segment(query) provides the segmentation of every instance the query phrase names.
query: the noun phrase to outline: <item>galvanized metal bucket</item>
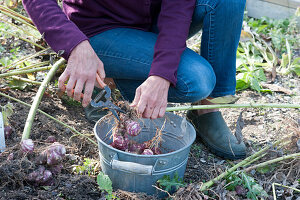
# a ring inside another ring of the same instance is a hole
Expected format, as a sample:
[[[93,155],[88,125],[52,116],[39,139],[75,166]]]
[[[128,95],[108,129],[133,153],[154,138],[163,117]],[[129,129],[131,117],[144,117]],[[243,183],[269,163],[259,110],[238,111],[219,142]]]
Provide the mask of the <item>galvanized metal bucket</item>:
[[[94,126],[94,132],[98,142],[101,167],[104,173],[109,176],[113,184],[114,189],[119,189],[132,192],[143,192],[149,195],[155,194],[162,198],[165,194],[153,187],[159,179],[166,175],[173,177],[176,172],[178,173],[179,177],[183,178],[189,154],[190,148],[196,137],[195,129],[193,127],[186,119],[171,113],[166,113],[166,117],[154,120],[143,119],[139,122],[143,128],[141,133],[132,139],[140,143],[150,140],[153,138],[156,132],[157,128],[161,129],[163,134],[162,139],[162,152],[165,154],[155,155],[140,155],[124,152],[114,148],[108,145],[112,143],[111,132],[114,125],[114,121],[113,117],[106,116],[100,119]]]

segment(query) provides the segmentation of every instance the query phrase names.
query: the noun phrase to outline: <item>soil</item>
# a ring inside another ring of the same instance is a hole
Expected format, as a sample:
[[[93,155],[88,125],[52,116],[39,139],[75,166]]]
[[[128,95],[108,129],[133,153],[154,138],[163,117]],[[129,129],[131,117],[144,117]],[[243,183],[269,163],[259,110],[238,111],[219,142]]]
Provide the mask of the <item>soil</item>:
[[[38,112],[35,117],[30,137],[35,143],[34,153],[30,155],[25,155],[19,152],[20,147],[19,143],[30,108],[0,95],[0,105],[3,106],[10,101],[14,107],[14,113],[9,121],[13,129],[12,135],[6,140],[7,150],[0,154],[0,200],[13,199],[105,199],[106,193],[98,188],[96,181],[96,175],[100,171],[99,162],[98,148],[84,137],[75,134],[69,129],[61,125]],[[299,141],[300,135],[300,114],[299,109],[281,109],[277,108],[265,109],[258,109],[222,109],[223,115],[231,130],[235,132],[237,120],[241,112],[244,123],[244,127],[242,131],[244,141],[247,147],[247,157],[255,152],[281,138],[291,134]],[[178,190],[173,197],[177,199],[247,199],[246,195],[236,191],[230,191],[226,189],[226,181],[219,181],[205,193],[198,192],[201,184],[217,176],[239,161],[228,161],[211,154],[198,138],[191,149],[184,180],[187,186]],[[44,95],[39,108],[43,111],[76,129],[86,136],[96,141],[93,135],[93,125],[85,119],[83,108],[76,102],[64,96],[60,98],[56,94],[53,82]],[[53,185],[36,187],[28,182],[26,178],[29,173],[38,168],[35,159],[43,149],[50,144],[45,142],[49,136],[55,136],[56,140],[67,148],[67,155],[63,163],[63,169],[61,173],[54,176],[55,180]],[[274,182],[300,189],[300,161],[296,159],[290,159],[278,163],[274,168],[263,173],[255,168],[248,172],[269,195],[266,199],[273,199],[272,186]],[[239,99],[236,103],[262,102],[273,103],[290,103],[299,104],[300,84],[299,78],[291,74],[287,76],[278,76],[273,84],[284,88],[292,93],[292,95],[285,92],[259,93],[248,90],[236,93]],[[37,91],[37,87],[28,87],[24,90],[15,90],[10,88],[0,80],[0,91],[25,102],[31,104]],[[293,142],[286,147],[271,149],[266,156],[254,164],[284,155],[300,152],[300,147]],[[281,187],[276,187],[277,199],[300,200],[300,193],[293,190]],[[118,190],[113,193],[121,199],[156,199],[155,197]],[[86,158],[93,160],[94,164],[90,174],[76,172],[76,166],[83,166]],[[26,55],[33,51],[26,43],[20,42],[21,51]],[[10,48],[9,44],[14,42],[6,39],[4,44],[2,40],[2,46],[7,47],[3,55],[8,55]],[[11,153],[15,154],[13,160],[6,160]],[[184,116],[185,112],[177,112],[178,115]]]

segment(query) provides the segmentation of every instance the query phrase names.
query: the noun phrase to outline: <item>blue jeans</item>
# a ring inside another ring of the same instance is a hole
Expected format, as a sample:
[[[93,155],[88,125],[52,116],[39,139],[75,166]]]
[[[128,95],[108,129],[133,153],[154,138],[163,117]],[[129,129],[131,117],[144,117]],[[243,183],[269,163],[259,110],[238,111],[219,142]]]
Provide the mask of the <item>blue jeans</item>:
[[[189,38],[202,29],[203,31],[201,45],[201,56],[188,48],[183,52],[177,73],[177,82],[176,87],[170,87],[167,101],[180,103],[185,102],[196,102],[209,96],[216,97],[235,94],[236,81],[235,77],[236,69],[236,52],[239,40],[242,25],[245,0],[197,0],[190,29]],[[126,100],[131,101],[134,99],[136,88],[142,84],[147,79],[153,58],[155,44],[157,36],[157,32],[154,27],[152,32],[147,32],[139,30],[127,28],[115,28],[104,32],[90,38],[90,42],[98,56],[104,64],[106,76],[114,79],[117,87]]]

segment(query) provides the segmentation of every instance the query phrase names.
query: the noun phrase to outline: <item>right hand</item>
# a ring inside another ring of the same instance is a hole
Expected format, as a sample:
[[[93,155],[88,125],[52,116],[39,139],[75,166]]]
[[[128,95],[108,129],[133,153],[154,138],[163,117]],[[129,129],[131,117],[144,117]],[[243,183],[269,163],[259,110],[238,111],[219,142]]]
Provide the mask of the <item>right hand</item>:
[[[85,107],[90,103],[95,83],[96,77],[96,73],[98,73],[103,82],[105,77],[105,73],[103,64],[94,51],[92,47],[89,42],[86,40],[76,46],[72,51],[69,57],[67,66],[66,68],[59,78],[58,82],[59,84],[59,89],[63,92],[67,91],[67,95],[72,98],[78,101],[81,101],[83,88],[84,89],[84,93],[82,101],[82,106]],[[65,86],[65,81],[68,81],[67,85]]]

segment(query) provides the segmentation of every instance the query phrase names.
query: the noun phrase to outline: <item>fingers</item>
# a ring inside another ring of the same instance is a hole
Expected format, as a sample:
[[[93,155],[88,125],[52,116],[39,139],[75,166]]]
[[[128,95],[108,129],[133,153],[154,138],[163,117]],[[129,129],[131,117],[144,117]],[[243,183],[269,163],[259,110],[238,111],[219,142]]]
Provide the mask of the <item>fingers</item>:
[[[160,118],[164,116],[166,111],[166,109],[167,105],[166,107],[167,103],[166,103],[162,106],[161,106],[158,114],[158,118]]]
[[[141,90],[139,86],[136,90],[136,93],[133,101],[130,106],[134,107],[135,106],[139,103],[141,92]]]
[[[65,82],[68,80],[69,76],[68,72],[64,71],[66,72],[62,73],[58,80],[58,86],[61,92],[64,93],[66,89]]]
[[[71,77],[70,78],[67,84],[66,88],[67,94],[69,97],[73,97],[73,92],[74,90],[73,89],[76,83],[76,79],[75,79]]]
[[[144,116],[144,114],[147,104],[147,99],[144,98],[144,94],[143,96],[139,95],[141,96],[138,102],[136,108],[137,106],[137,112],[142,115],[142,116],[147,118],[148,117]]]
[[[92,80],[88,80],[85,85],[85,90],[82,102],[82,106],[85,107],[88,105],[91,100],[93,90],[94,86],[94,84]]]
[[[99,59],[100,63],[98,66],[97,73],[99,74],[101,79],[102,79],[103,81],[106,76],[103,64],[101,60],[100,61]]]
[[[81,79],[79,79],[76,83],[75,89],[74,92],[74,99],[78,101],[81,101],[81,96],[84,85],[84,81]]]

